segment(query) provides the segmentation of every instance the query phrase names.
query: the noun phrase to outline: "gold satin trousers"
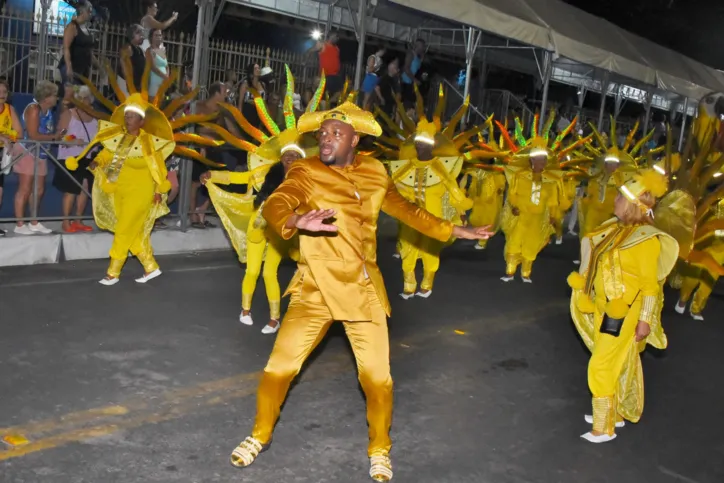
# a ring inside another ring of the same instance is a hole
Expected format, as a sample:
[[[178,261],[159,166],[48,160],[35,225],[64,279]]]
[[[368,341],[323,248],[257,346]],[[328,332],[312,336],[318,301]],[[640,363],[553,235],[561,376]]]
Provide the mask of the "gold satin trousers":
[[[694,314],[701,314],[705,308],[709,298],[719,277],[711,275],[708,271],[699,269],[697,275],[684,277],[680,292],[680,298],[681,302],[686,303],[690,300],[692,300],[690,311]]]
[[[320,292],[302,293],[301,290],[292,294],[291,301],[277,336],[271,355],[261,379],[257,395],[257,412],[252,436],[264,444],[269,443],[291,382],[299,372],[305,360],[324,337],[333,321]],[[389,434],[392,416],[393,398],[393,382],[390,374],[388,329],[386,313],[378,298],[372,283],[368,281],[367,294],[372,313],[372,321],[342,322],[356,360],[359,380],[367,400],[367,420],[369,428],[369,439],[368,454],[390,451],[391,445]],[[360,301],[348,301],[355,304]]]

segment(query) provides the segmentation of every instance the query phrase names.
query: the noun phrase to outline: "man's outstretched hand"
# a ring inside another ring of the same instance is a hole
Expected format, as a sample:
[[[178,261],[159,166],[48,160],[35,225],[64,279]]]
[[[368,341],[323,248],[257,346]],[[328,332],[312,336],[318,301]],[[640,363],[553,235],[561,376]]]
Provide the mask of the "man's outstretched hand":
[[[311,232],[338,232],[338,226],[324,222],[331,218],[336,214],[335,210],[328,209],[326,210],[312,210],[303,215],[296,215],[291,218],[287,224],[293,223],[293,226],[299,230]]]
[[[485,240],[491,238],[494,234],[494,232],[489,231],[490,225],[479,227],[468,227],[454,226],[452,234],[453,238],[457,238],[471,240]]]

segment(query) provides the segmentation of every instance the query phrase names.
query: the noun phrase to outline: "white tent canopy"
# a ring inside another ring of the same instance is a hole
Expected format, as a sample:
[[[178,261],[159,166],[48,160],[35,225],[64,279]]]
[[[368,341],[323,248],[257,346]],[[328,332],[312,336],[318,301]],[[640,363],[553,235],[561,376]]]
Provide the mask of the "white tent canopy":
[[[662,90],[697,99],[712,91],[724,92],[724,74],[699,62],[624,30],[603,19],[594,16],[558,0],[459,0],[444,2],[437,0],[389,0],[394,3],[467,25],[539,48],[552,51],[555,55],[639,81]]]

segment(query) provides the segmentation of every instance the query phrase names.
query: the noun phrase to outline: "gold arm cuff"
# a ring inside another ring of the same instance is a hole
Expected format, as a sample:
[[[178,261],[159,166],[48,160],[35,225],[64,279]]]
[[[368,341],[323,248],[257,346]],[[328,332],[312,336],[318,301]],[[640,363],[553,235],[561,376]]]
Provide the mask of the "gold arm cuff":
[[[649,323],[653,320],[654,312],[656,305],[657,300],[657,296],[644,296],[642,302],[641,312],[640,313],[639,320]]]

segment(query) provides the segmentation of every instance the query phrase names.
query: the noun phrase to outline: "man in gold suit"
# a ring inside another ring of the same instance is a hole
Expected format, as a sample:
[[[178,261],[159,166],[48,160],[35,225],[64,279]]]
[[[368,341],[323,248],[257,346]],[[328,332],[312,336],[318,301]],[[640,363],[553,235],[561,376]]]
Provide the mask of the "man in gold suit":
[[[301,253],[297,271],[287,290],[291,301],[260,383],[257,396],[257,413],[253,432],[231,454],[231,463],[238,467],[248,466],[270,445],[273,431],[290,384],[308,356],[323,338],[333,321],[342,321],[356,358],[360,382],[367,399],[367,417],[369,432],[370,477],[375,481],[389,481],[393,476],[390,458],[391,441],[389,436],[392,414],[392,380],[390,374],[387,320],[391,310],[377,262],[377,221],[381,210],[426,235],[444,242],[453,237],[468,239],[485,239],[492,234],[485,228],[465,228],[437,218],[406,200],[398,193],[383,164],[376,159],[355,154],[360,135],[380,136],[382,130],[372,115],[347,102],[330,111],[303,114],[298,123],[299,133],[317,132],[320,155],[293,163],[284,181],[268,199],[262,213],[269,225],[285,240],[298,233]]]

